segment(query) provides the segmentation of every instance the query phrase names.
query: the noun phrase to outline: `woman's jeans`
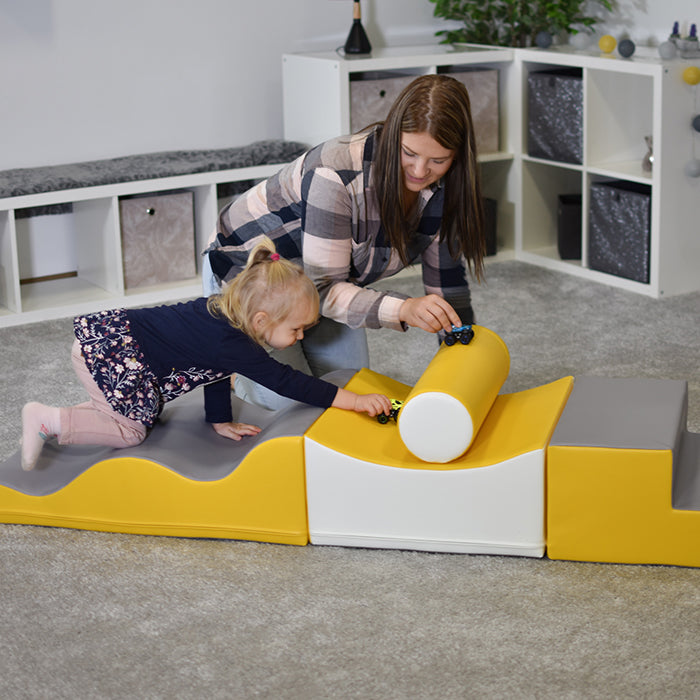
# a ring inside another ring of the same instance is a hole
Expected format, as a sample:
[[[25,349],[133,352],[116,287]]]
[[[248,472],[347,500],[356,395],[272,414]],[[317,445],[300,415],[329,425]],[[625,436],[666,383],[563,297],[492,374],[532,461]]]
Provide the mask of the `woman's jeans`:
[[[273,358],[298,370],[319,377],[329,372],[340,369],[358,369],[369,366],[369,352],[365,328],[354,329],[322,316],[318,324],[305,332],[303,340],[283,350],[272,350],[270,354]],[[296,402],[280,395],[265,387],[237,373],[234,385],[236,395],[244,400],[266,408],[277,410]],[[220,289],[214,277],[206,255],[203,264],[203,289],[206,296],[219,293]]]

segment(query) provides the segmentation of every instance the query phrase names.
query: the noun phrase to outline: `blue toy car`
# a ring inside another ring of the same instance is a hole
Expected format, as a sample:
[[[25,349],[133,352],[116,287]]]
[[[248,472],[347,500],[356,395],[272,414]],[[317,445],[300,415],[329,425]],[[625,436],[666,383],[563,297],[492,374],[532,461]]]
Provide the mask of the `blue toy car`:
[[[444,340],[445,344],[449,346],[454,345],[458,341],[465,345],[470,343],[474,336],[474,331],[471,324],[460,326],[452,326],[451,332],[447,333]]]

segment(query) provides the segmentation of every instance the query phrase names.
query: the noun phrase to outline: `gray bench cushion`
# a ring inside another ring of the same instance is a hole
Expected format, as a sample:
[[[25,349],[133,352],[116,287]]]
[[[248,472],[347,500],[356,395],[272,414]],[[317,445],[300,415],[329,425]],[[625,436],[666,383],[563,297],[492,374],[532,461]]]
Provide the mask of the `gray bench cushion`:
[[[0,198],[110,184],[240,168],[268,164],[289,162],[304,152],[308,148],[303,143],[278,140],[263,140],[241,147],[221,149],[159,152],[61,165],[13,169],[0,172]]]

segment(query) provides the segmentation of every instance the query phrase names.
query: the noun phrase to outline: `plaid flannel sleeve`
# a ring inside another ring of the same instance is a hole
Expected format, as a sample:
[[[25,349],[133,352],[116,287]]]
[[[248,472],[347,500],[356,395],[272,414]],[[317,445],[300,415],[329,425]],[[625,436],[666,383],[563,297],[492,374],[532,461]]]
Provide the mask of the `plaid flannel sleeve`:
[[[471,295],[466,272],[466,263],[463,256],[459,256],[456,260],[450,255],[446,244],[441,244],[438,235],[422,254],[422,268],[423,282],[426,294],[434,293],[446,299],[453,307],[460,317],[463,324],[474,323],[474,316],[471,301]]]
[[[363,228],[368,226],[367,213],[362,210],[362,197],[353,197],[350,191],[354,182],[343,180],[351,175],[328,168],[319,167],[306,174],[302,185],[304,205],[302,215],[304,270],[318,287],[321,300],[321,314],[353,328],[362,327],[375,328],[386,327],[398,330],[405,330],[399,319],[399,309],[406,296],[394,293],[387,293],[360,286],[355,282],[361,273],[378,265],[387,266],[383,250],[376,247]]]

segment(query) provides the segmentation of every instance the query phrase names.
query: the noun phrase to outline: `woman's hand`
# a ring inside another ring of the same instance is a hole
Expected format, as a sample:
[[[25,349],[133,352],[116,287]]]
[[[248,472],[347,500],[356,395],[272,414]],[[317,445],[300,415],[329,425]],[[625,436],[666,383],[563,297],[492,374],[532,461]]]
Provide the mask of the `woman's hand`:
[[[222,436],[239,442],[243,436],[253,436],[258,434],[262,430],[259,427],[248,424],[232,422],[228,422],[224,423],[212,423],[212,426],[217,433]]]
[[[435,294],[430,294],[426,296],[406,299],[400,308],[399,315],[399,320],[410,326],[421,328],[427,332],[436,333],[442,330],[449,332],[453,326],[461,326],[462,322],[453,307],[443,298]]]

